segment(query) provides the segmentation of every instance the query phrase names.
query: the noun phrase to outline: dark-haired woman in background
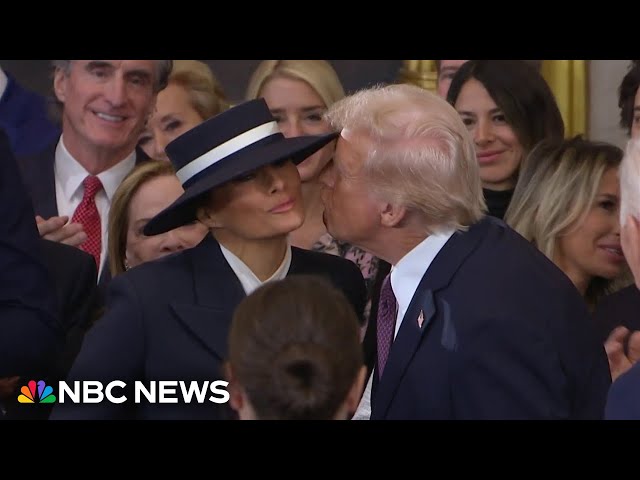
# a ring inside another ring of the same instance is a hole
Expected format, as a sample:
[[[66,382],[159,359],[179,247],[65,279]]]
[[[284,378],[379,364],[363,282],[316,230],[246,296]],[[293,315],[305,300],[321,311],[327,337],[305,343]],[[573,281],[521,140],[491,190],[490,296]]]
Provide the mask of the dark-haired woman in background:
[[[448,102],[456,108],[474,139],[488,214],[502,219],[508,207],[517,181],[521,162],[536,144],[543,139],[564,137],[564,124],[553,94],[543,77],[535,67],[522,60],[470,60],[462,65],[453,78],[447,97]]]

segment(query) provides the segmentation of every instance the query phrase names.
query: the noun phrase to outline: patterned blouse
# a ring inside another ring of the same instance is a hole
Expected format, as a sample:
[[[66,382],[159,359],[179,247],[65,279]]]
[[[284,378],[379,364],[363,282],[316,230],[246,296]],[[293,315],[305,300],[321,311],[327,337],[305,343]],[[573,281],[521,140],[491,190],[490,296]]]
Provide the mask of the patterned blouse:
[[[371,254],[359,248],[337,240],[332,237],[329,233],[325,233],[320,238],[313,246],[311,250],[336,255],[352,261],[359,267],[364,278],[367,292],[366,302],[364,314],[365,323],[362,329],[366,328],[371,310],[371,302],[373,291],[373,285],[379,265],[379,259]]]

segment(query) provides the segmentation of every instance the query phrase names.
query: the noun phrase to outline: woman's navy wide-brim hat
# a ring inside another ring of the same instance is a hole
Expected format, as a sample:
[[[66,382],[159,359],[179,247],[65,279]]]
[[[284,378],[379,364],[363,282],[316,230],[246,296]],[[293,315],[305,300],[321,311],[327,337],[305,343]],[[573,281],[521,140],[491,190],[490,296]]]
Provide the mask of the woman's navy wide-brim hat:
[[[196,210],[200,203],[199,199],[210,190],[235,178],[264,166],[283,160],[289,159],[298,164],[338,136],[337,132],[316,136],[306,136],[286,138],[281,132],[265,101],[261,99],[255,99],[238,105],[209,119],[178,137],[167,145],[165,150],[174,167],[185,191],[176,201],[149,221],[144,230],[144,234],[149,236],[163,233],[196,220]]]

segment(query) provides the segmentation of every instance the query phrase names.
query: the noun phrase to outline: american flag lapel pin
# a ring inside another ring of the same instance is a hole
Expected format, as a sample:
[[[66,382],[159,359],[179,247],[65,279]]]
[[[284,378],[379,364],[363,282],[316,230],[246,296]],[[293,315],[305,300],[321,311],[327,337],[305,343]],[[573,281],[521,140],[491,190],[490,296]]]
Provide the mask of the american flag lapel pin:
[[[422,310],[421,310],[418,317],[417,322],[420,329],[421,329],[424,321],[424,315]]]

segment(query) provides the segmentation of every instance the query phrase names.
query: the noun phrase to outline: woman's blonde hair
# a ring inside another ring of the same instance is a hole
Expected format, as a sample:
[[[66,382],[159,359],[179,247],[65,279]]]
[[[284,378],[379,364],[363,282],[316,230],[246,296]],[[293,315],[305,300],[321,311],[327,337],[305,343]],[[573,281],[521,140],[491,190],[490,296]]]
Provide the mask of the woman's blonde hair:
[[[249,81],[246,93],[246,100],[252,100],[258,98],[264,85],[271,79],[281,77],[304,81],[312,87],[322,99],[327,108],[345,96],[344,89],[336,72],[329,62],[325,60],[264,60],[255,69]]]
[[[554,139],[544,140],[534,147],[523,163],[519,179],[505,217],[505,221],[520,234],[532,243],[550,259],[554,259],[558,238],[583,222],[594,202],[604,173],[610,169],[619,167],[623,156],[623,151],[615,145],[602,142],[589,141],[578,136],[568,140]],[[587,291],[586,298],[589,303],[595,303],[600,296],[611,291],[616,284],[607,279],[593,279]]]
[[[109,266],[112,278],[126,271],[126,255],[127,235],[130,216],[130,203],[142,185],[158,177],[175,175],[175,170],[170,162],[148,161],[136,166],[125,178],[116,190],[112,200],[109,212],[108,233],[108,248]]]
[[[206,63],[196,60],[173,60],[173,69],[168,79],[169,84],[175,84],[181,86],[187,93],[189,97],[191,105],[204,120],[212,117],[227,109],[230,105],[226,95],[220,83],[210,68]]]

